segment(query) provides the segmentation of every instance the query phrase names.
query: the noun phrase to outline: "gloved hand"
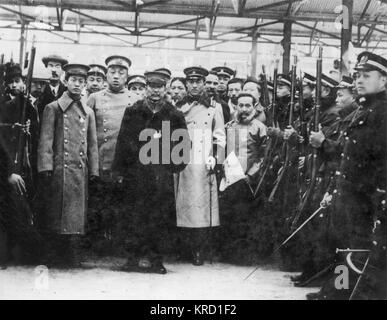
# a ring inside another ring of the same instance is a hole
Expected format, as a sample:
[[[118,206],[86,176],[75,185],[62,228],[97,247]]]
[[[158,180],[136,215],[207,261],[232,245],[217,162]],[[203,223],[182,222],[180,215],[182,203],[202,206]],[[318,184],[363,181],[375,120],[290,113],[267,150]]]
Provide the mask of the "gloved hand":
[[[208,171],[213,171],[217,162],[216,163],[216,159],[212,156],[209,156],[206,160],[205,165],[206,163],[206,167]]]
[[[332,203],[332,195],[327,192],[324,196],[322,202],[321,200],[320,206],[325,208],[331,205]]]

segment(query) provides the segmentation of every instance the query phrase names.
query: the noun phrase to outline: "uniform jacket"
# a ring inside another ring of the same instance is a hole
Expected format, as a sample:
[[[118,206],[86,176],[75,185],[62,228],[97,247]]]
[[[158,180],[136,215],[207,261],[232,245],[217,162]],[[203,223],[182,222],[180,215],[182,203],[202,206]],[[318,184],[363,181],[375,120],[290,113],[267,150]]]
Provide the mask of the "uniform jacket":
[[[262,150],[262,146],[265,140],[266,134],[266,127],[263,123],[256,119],[254,114],[252,114],[250,119],[243,123],[236,119],[226,124],[227,144],[226,143],[227,155],[234,151],[245,173],[253,178],[258,173],[260,166],[260,164],[264,156],[264,150]]]
[[[387,100],[387,95],[385,90],[377,94],[367,95],[359,99],[360,109],[358,114],[343,134],[345,141],[339,169],[336,173],[336,188],[333,192],[335,196],[335,224],[339,233],[346,235],[341,245],[357,248],[375,248],[371,243],[373,235],[374,222],[380,213],[380,220],[384,221],[380,227],[385,229],[385,212],[379,210],[386,199],[387,177]],[[384,245],[386,238],[384,234]]]
[[[124,201],[125,205],[129,205],[128,215],[132,217],[133,221],[145,221],[153,225],[136,227],[154,228],[153,223],[157,224],[168,219],[171,213],[175,217],[175,202],[173,186],[173,174],[183,170],[189,161],[189,151],[190,142],[186,124],[183,115],[167,101],[160,101],[161,110],[155,113],[151,110],[149,101],[145,99],[137,102],[131,107],[126,108],[117,142],[116,151],[112,169],[116,176],[123,176]],[[180,133],[182,140],[185,135],[185,142],[188,150],[185,154],[186,158],[177,159],[172,156],[181,140],[172,141],[171,136],[174,132]],[[148,158],[148,149],[152,144],[152,159]],[[141,215],[146,215],[149,219],[142,220]]]
[[[120,130],[121,124],[126,108],[132,105],[131,94],[126,88],[117,93],[107,89],[91,94],[87,102],[88,106],[94,110],[96,120],[99,158],[99,162],[100,176],[103,181],[111,181],[112,177],[112,173],[111,168],[114,158],[117,139]]]
[[[0,143],[2,144],[8,155],[9,162],[9,175],[12,173],[17,173],[14,163],[18,149],[20,128],[16,127],[12,128],[12,124],[19,123],[21,118],[22,106],[24,102],[24,97],[17,97],[4,103],[0,108],[0,123],[7,124],[7,126],[0,127]],[[29,120],[31,124],[29,129],[30,135],[22,135],[23,143],[27,149],[24,149],[23,154],[19,155],[19,159],[23,162],[23,172],[18,173],[24,176],[29,176],[29,178],[35,178],[37,167],[37,152],[39,131],[38,116],[34,107],[27,101],[26,114],[25,118],[26,122]],[[28,160],[26,152],[28,149]]]
[[[98,176],[98,156],[97,139],[94,114],[83,99],[75,103],[66,92],[59,99],[46,106],[43,116],[38,154],[38,172],[53,171],[50,189],[52,193],[49,208],[49,227],[59,234],[83,234],[85,222],[87,205],[87,194],[88,176]]]
[[[179,110],[184,114],[192,143],[191,154],[191,161],[184,170],[175,176],[176,203],[177,215],[177,227],[183,227],[198,228],[220,225],[217,186],[216,178],[215,174],[210,174],[206,167],[205,162],[208,157],[213,154],[213,149],[215,145],[218,150],[224,149],[226,141],[223,118],[220,107],[211,106],[209,98],[204,95],[197,101],[191,100],[188,96],[183,100],[179,106]]]

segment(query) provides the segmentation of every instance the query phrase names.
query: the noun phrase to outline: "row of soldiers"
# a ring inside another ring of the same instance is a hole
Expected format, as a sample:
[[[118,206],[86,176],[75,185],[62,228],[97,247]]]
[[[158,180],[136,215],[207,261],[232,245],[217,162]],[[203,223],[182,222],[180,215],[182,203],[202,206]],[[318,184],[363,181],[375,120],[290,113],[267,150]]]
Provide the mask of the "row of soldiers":
[[[13,185],[12,201],[5,201],[4,224],[12,241],[20,245],[23,231],[41,243],[43,261],[51,265],[77,265],[79,235],[85,234],[85,227],[110,239],[118,233],[129,254],[128,261],[120,270],[165,273],[162,257],[176,226],[180,229],[194,265],[202,265],[205,258],[219,254],[223,260],[238,263],[257,263],[274,251],[279,252],[282,269],[304,272],[294,279],[297,285],[322,284],[323,290],[310,298],[341,298],[349,296],[348,291],[335,288],[332,274],[337,264],[347,264],[335,250],[345,249],[344,254],[355,253],[371,273],[363,276],[362,287],[373,289],[364,296],[382,297],[385,292],[386,236],[385,223],[386,157],[385,88],[387,77],[387,60],[372,53],[359,54],[355,80],[345,76],[340,83],[318,71],[316,77],[305,73],[297,80],[294,67],[291,74],[274,75],[272,84],[266,77],[241,79],[228,67],[217,67],[209,71],[200,67],[185,68],[185,78],[173,77],[166,67],[129,77],[131,62],[127,57],[113,56],[106,59],[106,66],[71,64],[61,57],[50,56],[42,60],[53,76],[33,98],[27,99],[28,121],[19,123],[23,82],[20,66],[10,66],[5,79],[9,89],[9,100],[1,104],[0,120],[8,173],[5,188]],[[28,139],[25,166],[31,169],[18,175],[14,171],[14,158],[18,155],[16,139],[21,131]],[[351,287],[361,298],[364,290],[359,290],[353,273],[351,277]],[[9,219],[11,210],[24,213],[15,222]],[[10,208],[10,203],[23,204],[31,209]],[[294,236],[284,244],[284,239],[295,229]],[[64,70],[65,82],[60,81]],[[15,197],[24,196],[28,201]]]

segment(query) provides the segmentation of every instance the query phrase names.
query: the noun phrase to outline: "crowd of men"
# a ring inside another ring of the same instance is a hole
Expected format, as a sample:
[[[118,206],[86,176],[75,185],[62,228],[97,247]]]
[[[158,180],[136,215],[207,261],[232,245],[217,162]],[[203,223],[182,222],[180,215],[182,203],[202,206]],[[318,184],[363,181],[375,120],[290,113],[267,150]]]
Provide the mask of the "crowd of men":
[[[166,274],[162,258],[172,253],[199,266],[209,260],[251,265],[275,260],[283,270],[303,272],[292,279],[297,286],[321,285],[321,292],[307,296],[311,299],[385,299],[387,288],[386,153],[387,59],[369,52],[359,54],[353,77],[344,76],[338,81],[322,73],[297,75],[295,66],[290,74],[275,74],[272,78],[263,73],[259,78],[238,78],[234,70],[222,65],[209,70],[196,66],[184,69],[185,77],[173,77],[168,69],[160,68],[142,75],[131,75],[131,60],[122,56],[109,56],[103,65],[86,65],[70,63],[60,56],[52,55],[41,59],[50,74],[48,79],[33,78],[31,84],[26,83],[20,66],[12,62],[3,65],[0,113],[0,262],[3,269],[10,263],[45,264],[51,267],[82,267],[81,240],[86,235],[91,243],[103,239],[125,249],[128,260],[119,270]],[[348,287],[338,280],[337,266],[348,267]]]

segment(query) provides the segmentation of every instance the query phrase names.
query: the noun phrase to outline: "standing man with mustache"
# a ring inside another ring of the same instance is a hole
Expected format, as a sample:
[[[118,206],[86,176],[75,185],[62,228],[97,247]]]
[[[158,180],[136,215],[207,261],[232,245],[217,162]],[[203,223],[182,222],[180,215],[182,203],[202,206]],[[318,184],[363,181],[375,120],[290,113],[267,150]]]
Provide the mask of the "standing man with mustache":
[[[61,97],[63,93],[67,90],[66,86],[62,83],[61,78],[63,74],[63,66],[69,62],[58,55],[50,55],[43,58],[42,61],[47,71],[48,75],[49,83],[45,87],[42,94],[39,98],[37,103],[38,113],[40,121],[42,121],[43,113],[45,106]]]
[[[88,106],[95,111],[98,145],[100,179],[92,184],[90,188],[90,194],[91,202],[89,231],[93,234],[94,240],[112,240],[112,235],[114,222],[113,217],[117,216],[118,207],[116,204],[120,193],[117,188],[117,177],[114,176],[111,169],[114,157],[117,139],[124,113],[126,108],[132,105],[133,98],[131,93],[126,87],[129,69],[131,65],[131,61],[127,57],[115,55],[107,58],[105,62],[107,69],[106,79],[108,86],[106,89],[91,94],[87,102]]]
[[[212,71],[210,71],[208,76],[206,77],[206,81],[205,85],[207,93],[211,100],[211,104],[215,106],[216,104],[220,104],[221,105],[224,119],[224,123],[227,123],[230,119],[230,110],[226,102],[221,99],[220,98],[217,91],[217,88],[219,84],[218,76],[217,76],[216,72]]]

